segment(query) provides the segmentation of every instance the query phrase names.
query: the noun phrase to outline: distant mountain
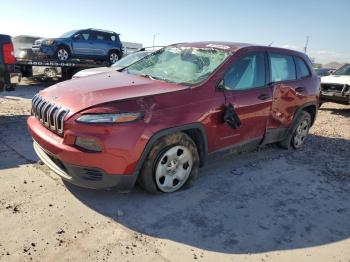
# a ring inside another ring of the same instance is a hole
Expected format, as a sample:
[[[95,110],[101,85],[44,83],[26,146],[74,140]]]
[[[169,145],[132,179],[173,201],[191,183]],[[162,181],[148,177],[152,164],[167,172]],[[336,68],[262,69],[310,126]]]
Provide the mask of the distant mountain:
[[[344,65],[344,63],[332,62],[325,64],[321,67],[328,68],[332,68],[337,69]]]

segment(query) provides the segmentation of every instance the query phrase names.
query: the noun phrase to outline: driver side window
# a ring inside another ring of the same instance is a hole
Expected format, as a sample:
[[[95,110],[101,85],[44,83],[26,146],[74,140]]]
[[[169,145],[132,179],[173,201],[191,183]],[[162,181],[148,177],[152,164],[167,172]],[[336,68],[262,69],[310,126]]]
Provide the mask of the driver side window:
[[[225,87],[230,90],[245,90],[265,86],[265,53],[253,53],[255,54],[248,55],[240,59],[232,65],[232,67],[225,73],[224,79]]]

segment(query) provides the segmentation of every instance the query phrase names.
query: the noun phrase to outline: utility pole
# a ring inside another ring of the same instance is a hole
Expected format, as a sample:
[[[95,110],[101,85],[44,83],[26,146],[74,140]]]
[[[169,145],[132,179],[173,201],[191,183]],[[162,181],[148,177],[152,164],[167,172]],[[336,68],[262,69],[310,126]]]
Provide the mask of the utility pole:
[[[155,48],[155,39],[158,34],[159,36],[159,33],[155,33],[154,35],[153,33],[153,51]]]
[[[307,36],[306,41],[304,48],[304,53],[307,53],[307,50],[309,42],[309,36]]]

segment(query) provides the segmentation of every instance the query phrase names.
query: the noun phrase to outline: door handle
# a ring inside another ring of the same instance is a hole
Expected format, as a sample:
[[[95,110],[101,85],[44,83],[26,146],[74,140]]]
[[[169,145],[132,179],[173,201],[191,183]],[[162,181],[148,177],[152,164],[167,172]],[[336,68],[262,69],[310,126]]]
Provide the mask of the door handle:
[[[258,99],[261,100],[266,100],[271,97],[270,96],[269,94],[268,94],[262,94],[258,96]]]
[[[295,91],[299,93],[300,93],[304,92],[305,88],[303,87],[299,87],[295,88]]]

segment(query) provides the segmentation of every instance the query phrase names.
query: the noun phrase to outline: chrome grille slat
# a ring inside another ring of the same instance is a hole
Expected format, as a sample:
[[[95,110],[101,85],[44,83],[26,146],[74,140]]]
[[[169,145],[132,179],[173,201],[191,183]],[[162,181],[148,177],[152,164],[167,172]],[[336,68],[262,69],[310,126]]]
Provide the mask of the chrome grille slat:
[[[38,105],[41,101],[41,97],[37,97],[39,98],[35,101],[34,106],[34,115],[37,116],[37,107]]]
[[[55,119],[58,108],[57,106],[53,106],[53,107],[50,111],[49,116],[50,114],[50,129],[52,130],[56,130],[56,123]]]
[[[49,126],[48,117],[48,112],[51,106],[51,104],[49,103],[47,103],[43,111],[43,122],[45,126]]]
[[[40,110],[39,113],[39,119],[43,124],[44,122],[44,110],[47,104],[48,103],[44,100],[42,101],[44,101],[41,105],[39,109]]]
[[[40,96],[36,94],[32,99],[32,115],[36,118],[46,127],[59,135],[63,135],[64,125],[64,120],[69,112],[69,110],[65,108],[56,105],[47,101]]]
[[[41,100],[37,107],[37,117],[40,121],[41,115],[41,108],[45,102],[44,100]]]

